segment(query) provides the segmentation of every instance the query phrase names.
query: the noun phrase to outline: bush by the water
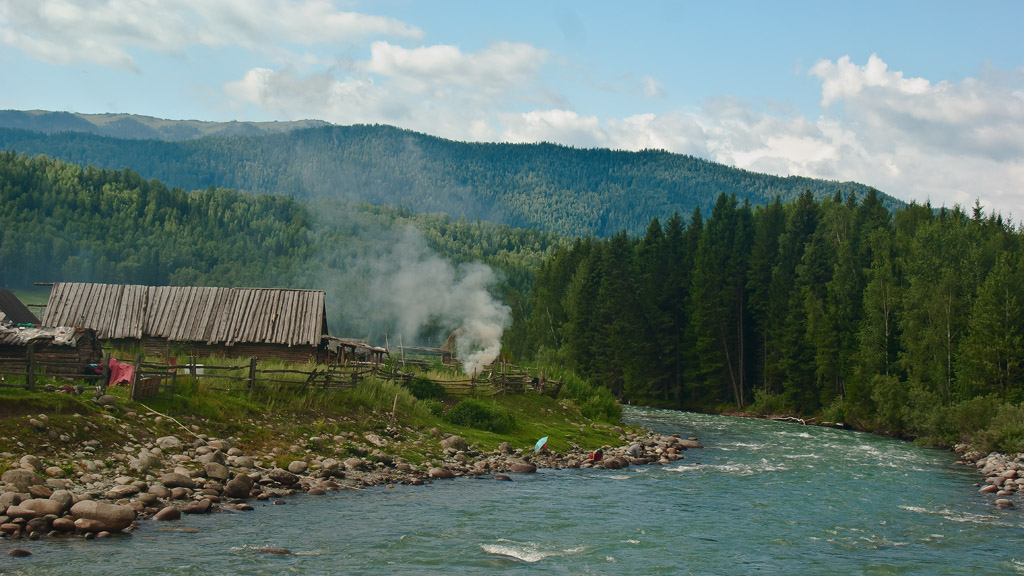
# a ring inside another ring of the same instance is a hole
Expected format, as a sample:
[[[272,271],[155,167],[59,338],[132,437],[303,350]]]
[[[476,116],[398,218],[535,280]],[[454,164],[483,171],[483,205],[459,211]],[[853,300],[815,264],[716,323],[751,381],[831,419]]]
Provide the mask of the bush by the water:
[[[511,432],[515,426],[515,419],[511,412],[506,408],[497,405],[472,398],[468,398],[459,402],[445,417],[448,422],[458,425],[501,434]]]
[[[561,397],[571,399],[579,408],[582,414],[591,420],[617,423],[621,420],[622,412],[622,407],[608,388],[593,385],[587,380],[582,378],[570,371],[565,371],[557,375],[564,382],[560,393]]]
[[[792,411],[786,405],[785,397],[780,394],[774,394],[768,391],[761,389],[754,390],[754,402],[749,406],[749,410],[761,416],[769,416],[787,414]]]

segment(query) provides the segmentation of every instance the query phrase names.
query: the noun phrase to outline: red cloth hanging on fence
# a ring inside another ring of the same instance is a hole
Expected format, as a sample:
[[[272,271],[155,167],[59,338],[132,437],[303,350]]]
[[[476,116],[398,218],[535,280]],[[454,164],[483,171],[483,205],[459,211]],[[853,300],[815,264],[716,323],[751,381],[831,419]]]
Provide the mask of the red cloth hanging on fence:
[[[119,362],[116,358],[110,358],[109,361],[110,374],[109,385],[116,385],[123,382],[126,383],[130,383],[134,380],[135,369],[133,365]]]

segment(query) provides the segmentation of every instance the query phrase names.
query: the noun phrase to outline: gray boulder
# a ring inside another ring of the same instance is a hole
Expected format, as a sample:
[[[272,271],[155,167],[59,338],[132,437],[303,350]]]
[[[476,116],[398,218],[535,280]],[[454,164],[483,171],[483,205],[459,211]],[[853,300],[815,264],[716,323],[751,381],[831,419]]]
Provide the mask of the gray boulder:
[[[299,478],[294,474],[286,470],[278,468],[274,468],[268,472],[268,477],[272,480],[286,486],[290,486],[298,482]]]
[[[469,449],[468,443],[462,437],[455,435],[446,438],[440,442],[443,449],[452,449],[456,451],[465,451]]]
[[[97,532],[101,531],[118,532],[131,525],[135,518],[136,514],[134,509],[128,506],[123,506],[95,500],[83,500],[71,507],[71,515],[74,519],[76,528],[85,532]]]
[[[180,439],[174,436],[167,436],[156,439],[157,446],[162,450],[179,450],[182,445]]]
[[[244,474],[237,474],[233,479],[227,482],[224,488],[225,495],[232,498],[245,498],[249,497],[254,481],[248,476]]]
[[[161,481],[167,488],[179,488],[195,489],[195,482],[190,477],[180,473],[172,472],[162,476]]]
[[[21,468],[33,471],[34,472],[39,472],[43,470],[44,466],[42,462],[38,457],[31,455],[25,455],[20,459],[19,464]]]
[[[440,467],[435,467],[429,469],[428,473],[429,477],[436,479],[450,479],[455,478],[455,474],[450,470],[446,468]]]
[[[25,469],[12,469],[4,473],[0,478],[0,482],[14,486],[17,492],[28,492],[31,485],[45,485],[45,480],[33,471]]]
[[[224,481],[230,478],[230,471],[225,465],[215,462],[210,462],[204,465],[204,470],[206,477],[215,480]]]
[[[74,503],[74,496],[72,492],[68,490],[56,490],[48,499],[56,501],[61,505],[61,510],[57,515],[62,515],[69,510]]]

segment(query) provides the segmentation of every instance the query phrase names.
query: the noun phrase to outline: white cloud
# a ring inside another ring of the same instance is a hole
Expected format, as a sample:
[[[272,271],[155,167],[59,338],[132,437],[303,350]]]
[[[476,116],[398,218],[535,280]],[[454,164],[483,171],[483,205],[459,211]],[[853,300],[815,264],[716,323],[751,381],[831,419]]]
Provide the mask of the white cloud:
[[[656,78],[645,76],[642,80],[642,91],[644,95],[649,98],[661,97],[665,96],[665,89],[662,83]]]
[[[36,0],[32,1],[0,0],[0,42],[15,48],[38,60],[63,65],[79,62],[90,62],[116,68],[139,71],[132,51],[139,49],[176,54],[192,45],[220,47],[235,45],[261,53],[290,52],[282,46],[286,43],[306,46],[323,43],[340,44],[367,37],[384,35],[416,39],[423,36],[419,29],[390,18],[340,11],[330,2],[319,0],[179,0],[173,3],[154,0]]]
[[[494,139],[497,133],[494,127],[503,107],[543,97],[537,94],[539,72],[547,57],[545,52],[525,44],[498,43],[476,52],[465,52],[455,46],[437,45],[409,49],[383,42],[373,42],[369,60],[352,63],[338,63],[335,68],[312,74],[300,74],[289,68],[276,71],[262,67],[249,70],[242,79],[225,85],[225,94],[235,102],[254,105],[280,118],[318,118],[341,124],[364,123],[387,123],[452,138],[480,140]]]
[[[432,90],[447,90],[453,87],[468,88],[488,94],[498,94],[516,90],[521,86],[532,84],[538,71],[547,58],[546,52],[527,44],[502,42],[487,47],[475,53],[467,53],[454,46],[442,45],[426,46],[410,49],[380,41],[372,43],[370,60],[360,67],[367,72],[386,76],[417,92]]]
[[[691,154],[746,169],[782,175],[798,175],[864,183],[906,200],[931,201],[934,206],[972,205],[977,197],[986,208],[1020,220],[1024,215],[1024,78],[1024,68],[1010,73],[991,72],[957,82],[932,83],[923,78],[905,78],[901,72],[890,71],[882,59],[873,55],[863,67],[852,63],[848,57],[817,63],[809,73],[822,81],[822,114],[813,120],[795,112],[766,112],[752,103],[726,97],[709,100],[698,113],[641,114],[621,119],[601,120],[566,110],[535,110],[507,120],[503,139],[514,141],[548,141],[626,149],[661,148],[674,152]]]

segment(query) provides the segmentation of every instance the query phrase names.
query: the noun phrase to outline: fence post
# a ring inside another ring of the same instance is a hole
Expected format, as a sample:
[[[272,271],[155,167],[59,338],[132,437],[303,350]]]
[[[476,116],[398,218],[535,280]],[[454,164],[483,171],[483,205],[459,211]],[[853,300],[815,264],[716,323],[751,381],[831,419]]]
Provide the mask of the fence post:
[[[103,360],[101,376],[101,380],[100,384],[106,387],[110,380],[110,354],[103,354]]]
[[[132,379],[130,383],[129,397],[133,400],[137,400],[137,384],[140,378],[140,375],[142,359],[142,355],[136,355],[134,361],[134,371]]]
[[[27,347],[27,362],[26,383],[26,387],[31,390],[34,386],[34,373],[35,369],[34,356],[34,343],[29,343]]]
[[[257,357],[250,357],[249,378],[249,391],[253,392],[255,387],[256,375]]]

